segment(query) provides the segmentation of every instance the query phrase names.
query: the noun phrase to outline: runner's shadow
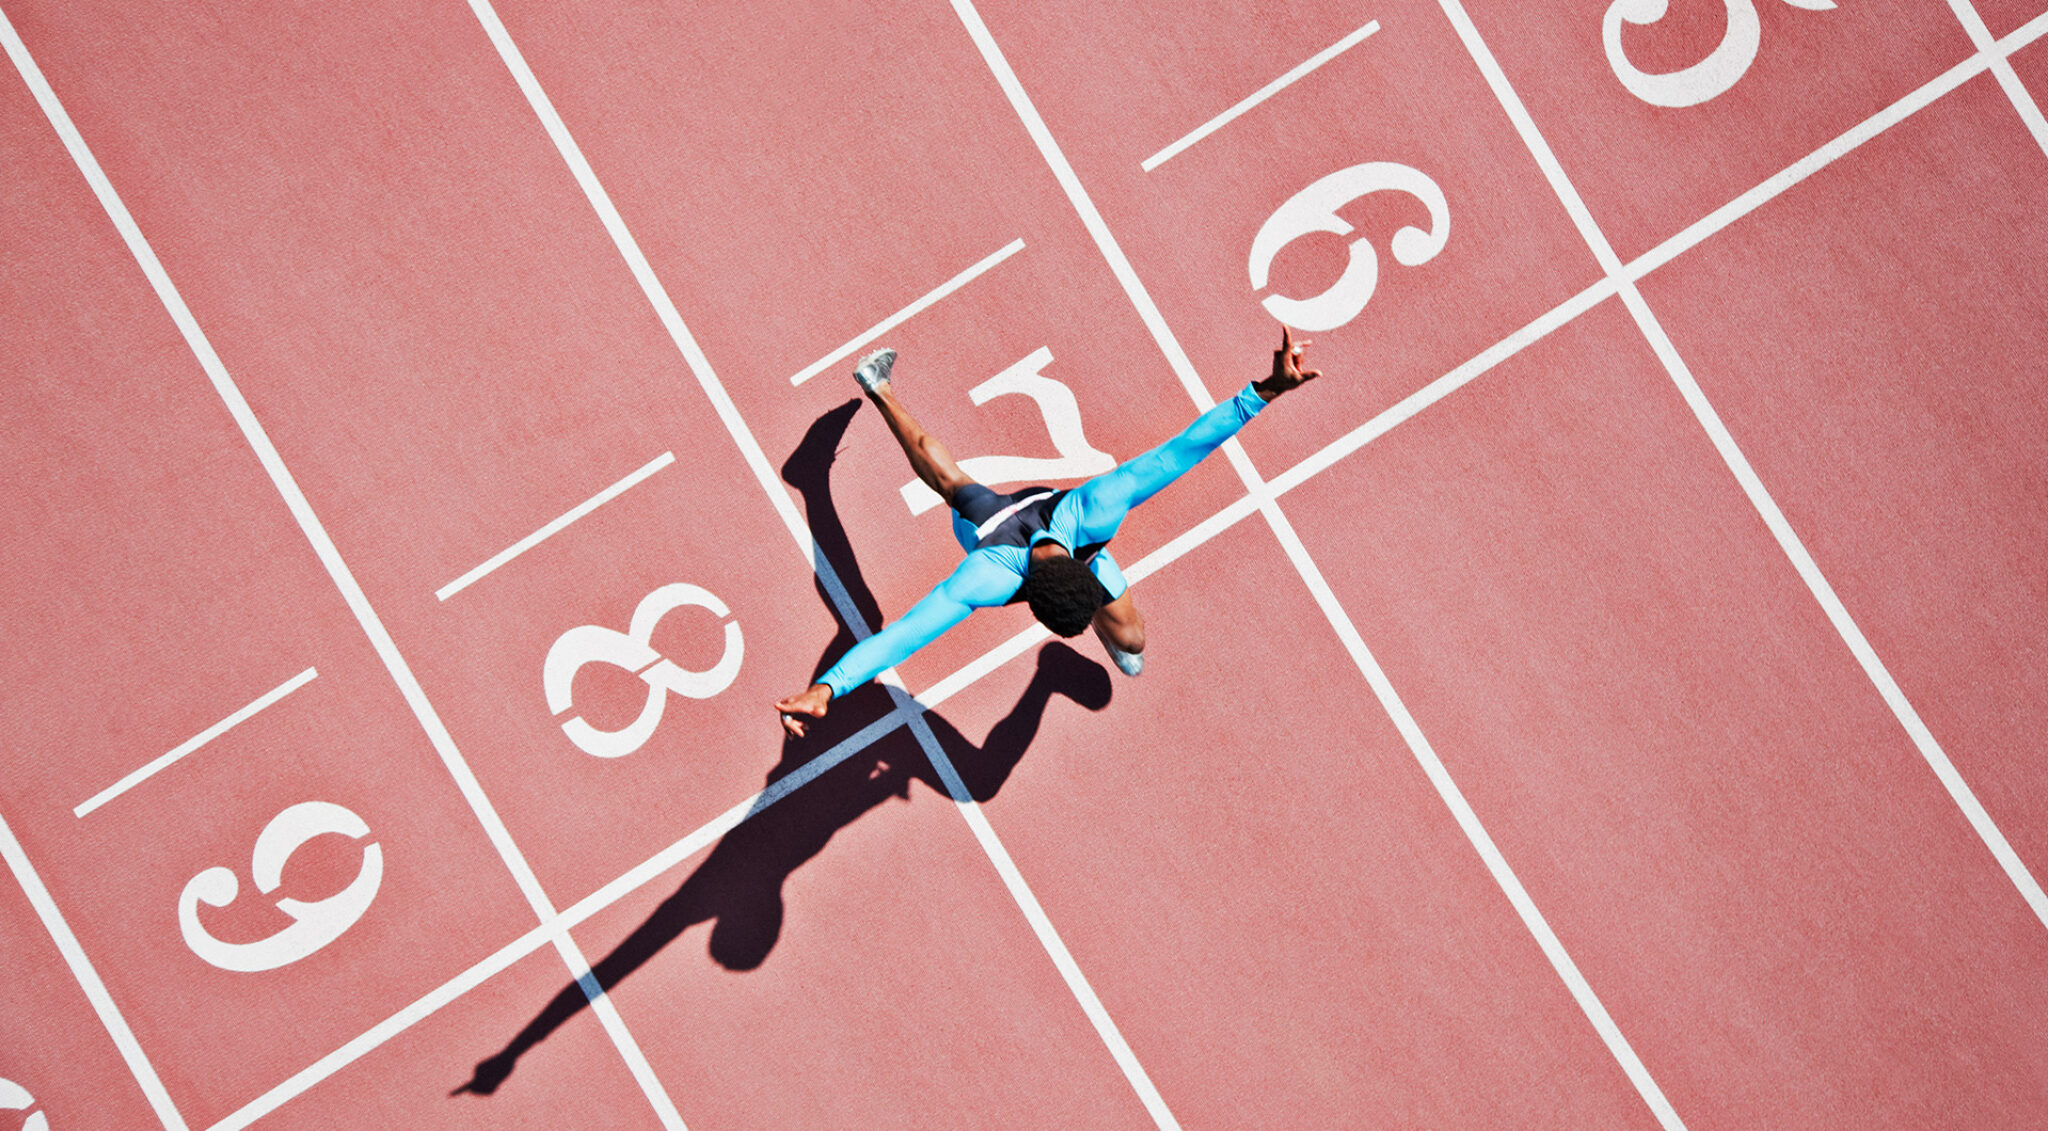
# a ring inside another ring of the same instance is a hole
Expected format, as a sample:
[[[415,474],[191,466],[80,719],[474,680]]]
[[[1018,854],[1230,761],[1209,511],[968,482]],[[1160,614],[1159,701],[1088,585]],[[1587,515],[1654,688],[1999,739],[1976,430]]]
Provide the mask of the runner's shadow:
[[[775,945],[784,919],[784,886],[795,870],[817,855],[838,831],[891,798],[907,800],[914,781],[945,797],[947,790],[906,725],[854,752],[834,749],[869,723],[894,709],[888,691],[872,683],[835,702],[825,719],[812,721],[805,738],[784,740],[781,759],[766,777],[769,788],[794,775],[807,775],[790,792],[770,791],[749,817],[725,835],[673,894],[592,969],[600,986],[611,989],[695,925],[709,922],[708,954],[725,969],[745,972],[761,966]],[[1056,642],[1040,651],[1032,679],[1015,705],[978,747],[935,712],[922,715],[975,801],[994,797],[1036,736],[1045,709],[1056,693],[1098,712],[1108,705],[1113,691],[1105,668]],[[881,623],[880,607],[862,577],[830,492],[830,472],[838,444],[861,403],[856,399],[820,417],[782,467],[783,478],[801,494],[818,552],[834,565],[852,603],[869,626]],[[452,1093],[491,1094],[510,1076],[519,1058],[588,1006],[588,996],[572,981],[498,1052],[477,1065],[472,1078]],[[855,642],[844,623],[813,668],[814,681]],[[833,606],[821,579],[816,589],[829,608]],[[840,760],[813,766],[828,754]]]

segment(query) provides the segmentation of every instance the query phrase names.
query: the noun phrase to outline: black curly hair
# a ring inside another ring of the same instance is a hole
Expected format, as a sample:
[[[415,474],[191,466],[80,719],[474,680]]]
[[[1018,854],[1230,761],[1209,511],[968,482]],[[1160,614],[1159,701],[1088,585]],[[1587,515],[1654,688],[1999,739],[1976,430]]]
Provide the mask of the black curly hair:
[[[1054,556],[1032,561],[1020,591],[1037,620],[1058,636],[1072,638],[1088,628],[1096,611],[1110,600],[1108,593],[1086,564],[1066,556]]]

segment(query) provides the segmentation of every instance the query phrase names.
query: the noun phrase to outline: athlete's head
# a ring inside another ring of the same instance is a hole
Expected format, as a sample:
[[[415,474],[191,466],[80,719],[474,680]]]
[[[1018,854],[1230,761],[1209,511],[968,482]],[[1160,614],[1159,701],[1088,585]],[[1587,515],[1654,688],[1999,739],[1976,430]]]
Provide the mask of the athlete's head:
[[[1077,636],[1088,627],[1096,611],[1109,601],[1109,595],[1087,565],[1069,556],[1059,555],[1036,559],[1030,564],[1022,588],[1022,593],[1036,619],[1059,637]]]

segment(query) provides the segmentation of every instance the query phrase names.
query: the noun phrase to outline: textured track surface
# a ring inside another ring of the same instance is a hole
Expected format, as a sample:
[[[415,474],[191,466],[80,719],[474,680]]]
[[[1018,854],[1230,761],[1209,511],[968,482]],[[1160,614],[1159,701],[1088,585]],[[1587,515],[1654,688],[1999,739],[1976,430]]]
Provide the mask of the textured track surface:
[[[872,4],[220,3],[0,0],[0,298],[1,727],[0,1128],[1592,1127],[2039,1127],[2047,1120],[2048,868],[2048,206],[2048,1],[1680,0],[1648,24],[1638,3],[1391,0],[1382,7],[997,0]],[[846,371],[873,344],[895,345],[904,401],[992,481],[1068,483],[1145,449],[1265,369],[1278,314],[1309,328],[1325,379],[1270,408],[1228,449],[1134,515],[1115,545],[1151,626],[1145,676],[1118,676],[1091,639],[1051,643],[1019,607],[983,612],[786,743],[769,708],[926,591],[959,552]]]

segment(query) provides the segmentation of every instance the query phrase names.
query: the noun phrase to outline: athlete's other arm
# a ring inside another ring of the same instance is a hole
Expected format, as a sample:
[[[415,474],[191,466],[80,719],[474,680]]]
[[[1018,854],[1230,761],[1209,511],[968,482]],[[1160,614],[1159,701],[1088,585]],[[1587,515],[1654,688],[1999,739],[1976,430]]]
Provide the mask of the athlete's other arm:
[[[1267,378],[1252,384],[1264,401],[1269,402],[1321,375],[1319,370],[1303,370],[1299,368],[1305,348],[1312,343],[1307,340],[1296,342],[1292,340],[1290,329],[1283,325],[1283,345],[1275,351],[1272,374]]]
[[[1272,373],[1229,400],[1212,408],[1170,441],[1083,485],[1074,492],[1079,513],[1075,533],[1077,543],[1104,542],[1115,534],[1125,514],[1199,463],[1236,432],[1266,403],[1320,375],[1319,371],[1299,368],[1307,341],[1295,342],[1284,325],[1282,345],[1275,353]],[[1143,653],[1146,644],[1145,619],[1137,608],[1106,546],[1090,563],[1114,598],[1097,611],[1092,625],[1107,646],[1129,653]]]
[[[806,727],[803,717],[823,718],[830,700],[869,681],[882,671],[897,664],[966,618],[976,608],[1001,604],[1015,594],[1017,578],[983,553],[972,553],[949,576],[897,620],[854,646],[828,671],[802,693],[779,700],[776,705],[783,727],[791,736],[802,737]]]
[[[1284,325],[1282,346],[1276,351],[1270,376],[1250,383],[1234,397],[1207,410],[1175,437],[1075,489],[1073,493],[1080,514],[1074,540],[1079,544],[1107,542],[1116,532],[1126,514],[1198,464],[1239,431],[1267,403],[1321,375],[1319,370],[1301,370],[1302,353],[1309,341],[1295,342]]]

